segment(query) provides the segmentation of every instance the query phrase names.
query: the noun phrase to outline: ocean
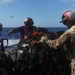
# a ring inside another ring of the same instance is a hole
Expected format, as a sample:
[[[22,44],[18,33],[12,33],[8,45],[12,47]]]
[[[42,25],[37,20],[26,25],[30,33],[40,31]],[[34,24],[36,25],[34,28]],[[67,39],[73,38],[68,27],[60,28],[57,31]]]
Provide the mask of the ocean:
[[[9,30],[14,29],[12,27],[8,28],[5,28],[5,26],[1,32],[0,39],[2,39],[7,38],[9,43],[9,45],[15,44],[19,42],[20,33],[13,34],[9,36],[8,33]],[[44,28],[48,29],[49,32],[55,32],[60,31],[64,31],[68,28],[64,27],[46,27]]]

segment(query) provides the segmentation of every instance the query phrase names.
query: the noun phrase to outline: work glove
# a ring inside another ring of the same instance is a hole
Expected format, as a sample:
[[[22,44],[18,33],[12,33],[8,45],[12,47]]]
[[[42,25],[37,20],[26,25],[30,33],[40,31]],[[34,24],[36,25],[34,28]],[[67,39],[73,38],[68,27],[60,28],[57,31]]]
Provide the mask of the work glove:
[[[38,41],[40,42],[44,42],[47,43],[48,39],[48,37],[46,36],[45,36],[41,37],[42,38]]]
[[[9,31],[8,34],[9,35],[11,35],[13,33],[13,29]]]

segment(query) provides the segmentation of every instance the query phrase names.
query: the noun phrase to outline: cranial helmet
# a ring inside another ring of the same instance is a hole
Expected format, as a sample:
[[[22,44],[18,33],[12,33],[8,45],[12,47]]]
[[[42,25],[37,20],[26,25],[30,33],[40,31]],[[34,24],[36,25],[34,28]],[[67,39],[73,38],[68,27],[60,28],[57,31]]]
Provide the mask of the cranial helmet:
[[[67,25],[65,24],[72,22],[70,21],[75,21],[75,12],[71,11],[72,10],[66,11],[62,16],[62,21],[59,22],[62,23],[63,21],[63,24]]]
[[[1,24],[0,22],[0,26],[4,26]]]
[[[24,20],[24,24],[28,24],[29,26],[29,24],[32,25],[34,24],[33,19],[29,17],[28,17]]]

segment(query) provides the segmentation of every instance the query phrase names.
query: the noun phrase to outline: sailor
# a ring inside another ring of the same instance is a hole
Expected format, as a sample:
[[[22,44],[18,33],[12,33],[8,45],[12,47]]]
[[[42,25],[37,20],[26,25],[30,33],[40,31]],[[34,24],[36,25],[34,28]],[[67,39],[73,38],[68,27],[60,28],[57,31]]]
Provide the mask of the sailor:
[[[44,42],[48,44],[50,47],[51,48],[58,50],[59,49],[60,50],[65,44],[66,46],[65,52],[66,50],[67,52],[67,59],[71,61],[71,65],[70,63],[71,69],[71,74],[69,75],[75,75],[75,12],[71,10],[67,10],[69,11],[64,12],[62,16],[62,21],[59,23],[62,23],[68,27],[68,30],[67,30],[58,38],[54,40],[51,40],[47,39],[47,37],[46,36],[41,38],[40,42]]]
[[[24,25],[14,29],[12,29],[8,32],[9,36],[10,34],[20,32],[20,40],[22,40],[22,41],[27,39],[29,35],[35,32],[35,30],[36,32],[38,28],[34,26],[33,27],[34,22],[32,18],[31,17],[27,17],[24,21]]]

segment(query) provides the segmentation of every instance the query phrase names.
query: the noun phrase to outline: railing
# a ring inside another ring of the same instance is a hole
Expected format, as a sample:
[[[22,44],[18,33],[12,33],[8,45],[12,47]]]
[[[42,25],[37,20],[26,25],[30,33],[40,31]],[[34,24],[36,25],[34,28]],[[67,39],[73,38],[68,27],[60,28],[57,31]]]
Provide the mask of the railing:
[[[4,50],[8,45],[8,39],[6,38],[2,39],[0,39],[0,47],[1,45],[0,51],[4,52]],[[5,46],[4,44],[4,40],[5,41],[7,42]]]

